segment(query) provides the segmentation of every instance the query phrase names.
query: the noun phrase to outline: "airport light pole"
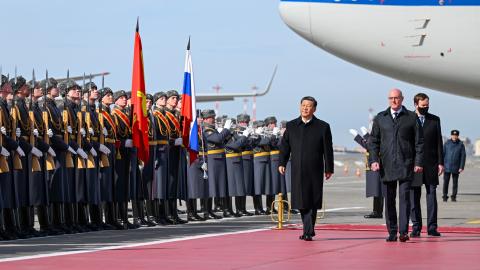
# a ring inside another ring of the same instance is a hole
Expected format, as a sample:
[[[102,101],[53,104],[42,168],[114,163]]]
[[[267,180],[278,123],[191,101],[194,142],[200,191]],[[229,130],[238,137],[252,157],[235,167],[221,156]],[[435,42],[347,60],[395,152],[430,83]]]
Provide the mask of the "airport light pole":
[[[218,117],[219,114],[220,102],[218,101],[216,102],[215,103],[215,112]],[[221,88],[218,84],[214,86],[213,89],[218,96],[219,93]]]
[[[256,96],[254,95],[252,99],[252,121],[256,121]],[[258,89],[258,87],[254,85],[252,88],[253,93],[256,94]]]

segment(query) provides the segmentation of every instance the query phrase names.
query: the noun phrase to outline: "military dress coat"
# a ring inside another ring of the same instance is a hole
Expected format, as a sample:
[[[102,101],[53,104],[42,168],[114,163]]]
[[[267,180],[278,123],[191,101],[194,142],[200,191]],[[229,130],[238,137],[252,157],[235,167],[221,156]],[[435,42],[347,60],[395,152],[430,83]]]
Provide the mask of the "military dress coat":
[[[329,124],[313,116],[309,122],[304,123],[300,117],[287,123],[280,148],[280,166],[286,166],[291,156],[291,203],[293,209],[321,209],[323,196],[323,182],[324,172],[334,173],[334,162],[331,130]]]

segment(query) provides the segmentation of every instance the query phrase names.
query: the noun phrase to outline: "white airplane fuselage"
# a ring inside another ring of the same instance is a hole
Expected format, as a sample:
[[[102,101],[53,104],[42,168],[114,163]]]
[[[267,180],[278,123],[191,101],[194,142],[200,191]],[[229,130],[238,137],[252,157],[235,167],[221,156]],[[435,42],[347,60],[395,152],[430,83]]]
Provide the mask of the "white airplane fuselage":
[[[285,0],[280,3],[279,9],[282,19],[295,32],[317,46],[330,53],[347,61],[378,73],[413,84],[462,96],[480,99],[480,0],[376,0],[345,0]]]

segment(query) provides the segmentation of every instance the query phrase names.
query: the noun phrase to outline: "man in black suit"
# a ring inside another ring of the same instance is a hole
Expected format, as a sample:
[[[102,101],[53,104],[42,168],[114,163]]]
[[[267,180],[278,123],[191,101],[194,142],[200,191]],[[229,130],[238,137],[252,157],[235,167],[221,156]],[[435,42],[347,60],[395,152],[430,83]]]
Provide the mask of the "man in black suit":
[[[317,101],[312,97],[307,96],[302,98],[300,108],[300,117],[288,122],[281,142],[280,151],[279,171],[282,175],[285,174],[286,166],[291,156],[291,201],[293,209],[299,209],[301,213],[303,225],[303,233],[300,237],[301,240],[310,241],[315,234],[314,228],[316,219],[317,210],[322,208],[324,173],[326,180],[330,179],[334,171],[332,137],[329,124],[317,118],[313,115],[316,109]]]
[[[442,174],[444,170],[443,161],[443,147],[440,118],[428,112],[429,108],[429,98],[425,93],[420,93],[414,96],[414,103],[419,122],[423,128],[424,140],[424,169],[422,173],[416,173],[410,193],[411,205],[411,218],[413,225],[412,231],[409,237],[419,237],[422,229],[422,218],[420,201],[423,183],[426,189],[427,213],[427,231],[429,236],[441,236],[437,229],[437,214],[438,210],[436,193],[436,189],[439,183],[438,176]]]
[[[374,171],[380,171],[383,187],[382,187],[385,200],[385,215],[387,228],[389,235],[386,240],[389,242],[397,241],[397,233],[400,232],[399,238],[401,242],[405,242],[409,240],[408,233],[408,225],[410,209],[410,185],[414,177],[414,172],[421,172],[423,169],[423,137],[422,130],[415,113],[407,110],[402,104],[404,98],[400,89],[394,89],[389,92],[388,100],[390,106],[385,111],[381,112],[375,117],[370,138],[368,144],[369,153],[372,163],[370,168]],[[396,200],[397,186],[397,182],[399,187],[399,226],[397,222]]]

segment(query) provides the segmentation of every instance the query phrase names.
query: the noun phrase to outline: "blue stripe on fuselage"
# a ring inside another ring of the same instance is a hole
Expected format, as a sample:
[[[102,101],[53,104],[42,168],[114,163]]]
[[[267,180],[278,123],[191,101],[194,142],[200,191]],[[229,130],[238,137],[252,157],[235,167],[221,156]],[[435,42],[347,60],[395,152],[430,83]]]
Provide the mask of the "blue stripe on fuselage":
[[[295,2],[318,3],[346,4],[372,5],[378,5],[401,6],[480,6],[480,0],[281,0],[281,2]]]

